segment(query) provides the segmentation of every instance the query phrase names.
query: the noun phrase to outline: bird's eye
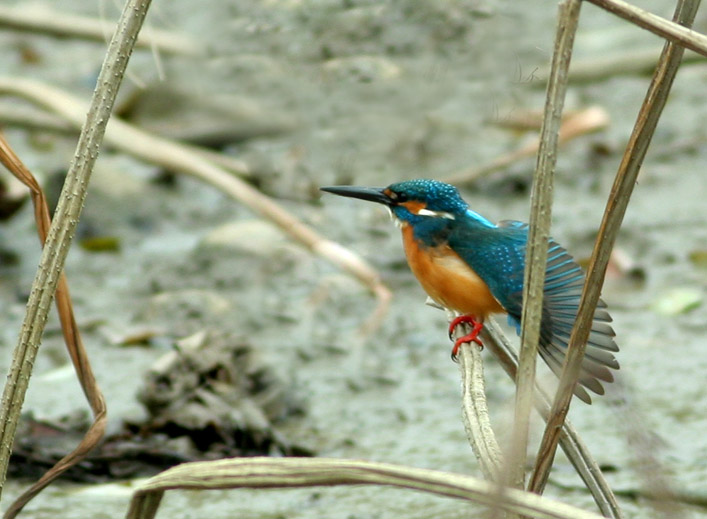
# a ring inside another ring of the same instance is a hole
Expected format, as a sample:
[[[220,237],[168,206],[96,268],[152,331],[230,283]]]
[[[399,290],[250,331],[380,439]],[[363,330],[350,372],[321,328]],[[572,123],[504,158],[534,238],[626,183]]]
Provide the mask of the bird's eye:
[[[391,197],[396,203],[400,203],[405,202],[408,200],[408,196],[404,193],[399,193],[393,192],[391,193]]]

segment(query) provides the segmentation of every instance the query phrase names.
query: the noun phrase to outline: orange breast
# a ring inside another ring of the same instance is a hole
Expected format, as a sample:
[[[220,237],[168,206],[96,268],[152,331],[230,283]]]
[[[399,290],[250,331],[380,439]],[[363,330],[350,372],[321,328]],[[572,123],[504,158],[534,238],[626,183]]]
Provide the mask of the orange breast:
[[[446,245],[433,248],[423,247],[414,239],[412,226],[404,225],[402,230],[404,248],[410,267],[426,292],[441,305],[467,315],[472,315],[481,320],[491,313],[504,312],[503,308],[491,293],[486,283],[452,250]]]

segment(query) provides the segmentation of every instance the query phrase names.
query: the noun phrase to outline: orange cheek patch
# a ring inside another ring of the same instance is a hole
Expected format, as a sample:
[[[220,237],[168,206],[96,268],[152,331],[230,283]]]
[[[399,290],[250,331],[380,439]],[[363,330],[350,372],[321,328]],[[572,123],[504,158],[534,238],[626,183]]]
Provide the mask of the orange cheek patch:
[[[426,208],[426,203],[417,201],[409,201],[399,204],[404,207],[411,213],[417,215],[421,209]]]

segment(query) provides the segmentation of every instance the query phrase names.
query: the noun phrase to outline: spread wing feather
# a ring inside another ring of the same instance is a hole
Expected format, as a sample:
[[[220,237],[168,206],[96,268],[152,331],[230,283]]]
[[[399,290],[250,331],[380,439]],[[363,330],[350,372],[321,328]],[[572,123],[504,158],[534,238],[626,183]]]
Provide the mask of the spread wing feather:
[[[527,224],[515,221],[502,221],[495,227],[473,225],[461,226],[449,235],[449,246],[488,284],[491,291],[508,313],[510,320],[519,328],[522,311],[522,296],[525,256],[528,228]],[[559,376],[568,345],[569,337],[576,318],[584,280],[584,275],[581,268],[567,251],[551,239],[548,252],[540,343],[540,355],[554,373]],[[604,302],[600,301],[595,313],[575,394],[586,403],[592,402],[584,388],[598,394],[605,394],[600,381],[613,382],[613,376],[610,369],[618,369],[619,365],[612,352],[619,351],[614,339],[615,334],[610,324],[612,320]]]

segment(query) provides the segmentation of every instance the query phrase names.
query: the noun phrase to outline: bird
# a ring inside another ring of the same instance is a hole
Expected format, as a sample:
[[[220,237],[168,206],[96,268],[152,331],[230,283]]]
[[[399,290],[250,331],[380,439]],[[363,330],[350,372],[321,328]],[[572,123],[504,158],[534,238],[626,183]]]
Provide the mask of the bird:
[[[430,179],[416,179],[394,183],[384,188],[352,186],[320,187],[323,192],[383,204],[402,233],[403,246],[409,266],[424,290],[438,304],[460,314],[450,323],[449,334],[462,322],[472,325],[472,331],[456,341],[451,354],[454,358],[462,342],[473,342],[483,345],[478,337],[485,319],[494,314],[507,314],[509,323],[519,334],[522,311],[526,244],[528,239],[528,224],[506,219],[496,224],[471,209],[453,185]],[[538,353],[552,371],[559,377],[573,326],[575,322],[584,281],[583,271],[566,249],[549,238]],[[601,299],[595,311],[575,394],[590,405],[591,399],[586,389],[601,396],[605,392],[601,382],[611,383],[614,379],[612,371],[620,368],[614,354],[619,351],[606,304]]]

